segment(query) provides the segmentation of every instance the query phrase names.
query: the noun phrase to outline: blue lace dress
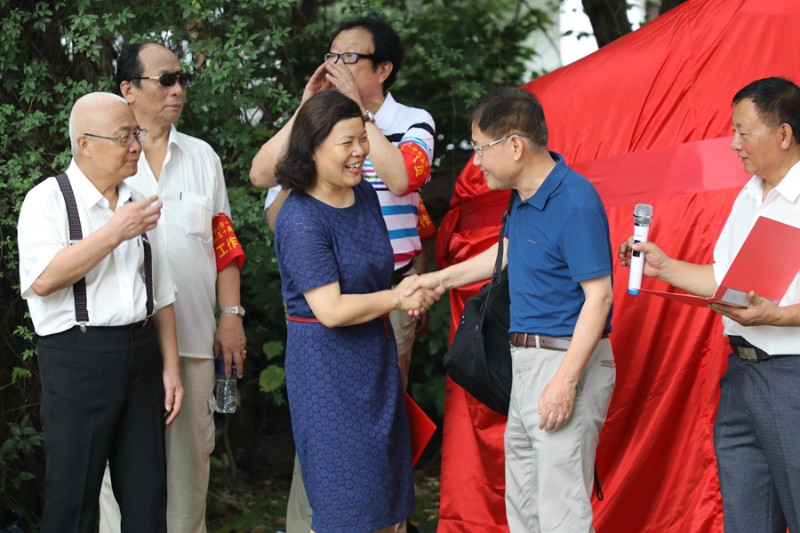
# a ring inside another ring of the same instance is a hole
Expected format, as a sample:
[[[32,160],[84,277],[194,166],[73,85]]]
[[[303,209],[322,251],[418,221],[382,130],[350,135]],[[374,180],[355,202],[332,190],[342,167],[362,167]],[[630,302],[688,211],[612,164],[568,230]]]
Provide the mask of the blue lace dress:
[[[312,527],[316,533],[360,533],[385,528],[409,516],[414,504],[410,441],[407,414],[397,362],[395,339],[388,319],[377,319],[355,326],[328,328],[315,320],[302,292],[338,281],[342,294],[369,293],[391,288],[393,254],[376,195],[371,185],[363,181],[355,189],[355,203],[348,208],[334,208],[304,193],[292,193],[283,205],[276,222],[275,247],[282,279],[282,291],[289,316],[285,369],[293,432],[305,485],[313,511]]]

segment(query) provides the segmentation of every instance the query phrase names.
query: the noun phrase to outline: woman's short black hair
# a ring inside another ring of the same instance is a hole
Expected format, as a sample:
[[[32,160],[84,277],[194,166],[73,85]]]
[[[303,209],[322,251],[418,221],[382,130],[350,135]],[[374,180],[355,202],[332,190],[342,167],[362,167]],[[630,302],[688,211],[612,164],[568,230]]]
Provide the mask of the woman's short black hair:
[[[352,118],[363,118],[360,107],[351,99],[336,90],[326,90],[318,93],[307,100],[300,108],[293,124],[286,152],[277,164],[276,174],[278,182],[283,188],[304,192],[313,186],[317,178],[316,167],[313,156],[318,147],[324,142],[336,124],[342,120]]]

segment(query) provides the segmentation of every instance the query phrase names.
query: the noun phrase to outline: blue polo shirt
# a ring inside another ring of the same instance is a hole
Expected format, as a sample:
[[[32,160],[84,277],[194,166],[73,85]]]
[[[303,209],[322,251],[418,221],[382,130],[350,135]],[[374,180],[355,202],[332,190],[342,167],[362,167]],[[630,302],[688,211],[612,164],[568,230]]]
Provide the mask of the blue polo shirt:
[[[522,202],[517,193],[506,228],[508,240],[508,269],[510,293],[510,332],[530,333],[553,336],[568,336],[572,334],[585,298],[579,282],[612,274],[612,256],[607,215],[599,195],[591,183],[566,165],[561,155],[550,152],[557,164],[533,196]],[[605,325],[605,334],[611,331],[611,311]]]

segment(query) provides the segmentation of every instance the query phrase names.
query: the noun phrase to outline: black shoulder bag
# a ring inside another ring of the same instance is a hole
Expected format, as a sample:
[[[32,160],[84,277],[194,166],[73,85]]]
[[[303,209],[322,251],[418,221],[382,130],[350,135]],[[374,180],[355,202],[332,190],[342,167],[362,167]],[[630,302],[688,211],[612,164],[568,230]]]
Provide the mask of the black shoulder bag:
[[[508,415],[512,377],[512,373],[509,338],[510,304],[507,270],[502,268],[504,232],[516,192],[512,191],[507,210],[503,214],[499,237],[498,252],[491,281],[482,287],[476,295],[466,301],[459,325],[451,345],[444,357],[444,366],[451,378],[475,398],[497,412]]]

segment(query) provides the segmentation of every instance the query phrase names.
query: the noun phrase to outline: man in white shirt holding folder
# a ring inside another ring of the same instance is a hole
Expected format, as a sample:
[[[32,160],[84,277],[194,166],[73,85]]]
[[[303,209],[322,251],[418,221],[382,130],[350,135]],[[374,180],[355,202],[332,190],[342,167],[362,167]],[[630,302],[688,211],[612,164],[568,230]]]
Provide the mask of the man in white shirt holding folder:
[[[800,406],[800,275],[795,277],[778,304],[751,291],[748,296],[749,305],[743,308],[711,303],[710,308],[723,316],[724,333],[729,338],[732,349],[727,370],[721,381],[721,397],[714,430],[714,442],[718,465],[726,533],[765,531],[800,531],[800,455],[798,451]],[[754,81],[743,88],[733,98],[733,148],[742,161],[746,172],[754,174],[739,194],[715,247],[713,264],[699,265],[670,258],[652,242],[633,244],[632,238],[620,245],[619,254],[623,266],[629,265],[631,251],[643,251],[645,258],[644,275],[658,278],[674,286],[700,296],[712,296],[757,219],[762,216],[800,228],[800,87],[787,79],[773,77]]]

